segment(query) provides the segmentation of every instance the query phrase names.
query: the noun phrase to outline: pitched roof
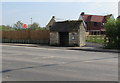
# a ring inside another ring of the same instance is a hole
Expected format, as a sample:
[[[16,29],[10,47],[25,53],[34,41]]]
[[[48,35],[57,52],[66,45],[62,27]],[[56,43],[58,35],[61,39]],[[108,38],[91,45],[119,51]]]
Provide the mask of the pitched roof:
[[[106,20],[107,16],[103,16],[93,15],[92,15],[85,14],[81,15],[83,20],[86,22],[99,22],[104,23]]]
[[[51,19],[46,26],[47,28],[52,25],[56,22],[60,22],[65,20],[63,19],[57,18],[54,16],[53,15]]]
[[[50,27],[50,31],[64,32],[77,31],[78,30],[80,25],[82,22],[82,20],[73,20],[71,21],[66,21],[58,22],[54,23],[52,27]]]
[[[54,18],[55,22],[58,22],[65,21],[65,19],[57,18],[56,17]]]

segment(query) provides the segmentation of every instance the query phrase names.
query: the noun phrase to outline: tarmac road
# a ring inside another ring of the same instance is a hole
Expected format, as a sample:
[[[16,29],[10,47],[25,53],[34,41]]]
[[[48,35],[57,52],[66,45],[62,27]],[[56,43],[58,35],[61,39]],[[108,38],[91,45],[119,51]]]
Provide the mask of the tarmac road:
[[[35,47],[17,46],[3,45],[2,48],[2,68],[3,70],[1,72],[3,81],[118,81],[118,54],[116,53],[96,52],[80,51],[71,50],[55,49],[40,47]]]

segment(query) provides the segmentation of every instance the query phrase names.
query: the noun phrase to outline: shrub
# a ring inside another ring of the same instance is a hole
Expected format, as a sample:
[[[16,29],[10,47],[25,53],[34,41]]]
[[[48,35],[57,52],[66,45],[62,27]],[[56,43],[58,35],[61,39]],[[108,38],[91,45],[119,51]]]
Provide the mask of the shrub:
[[[106,25],[105,23],[106,33],[106,37],[108,38],[108,42],[106,42],[106,48],[109,48],[120,49],[120,20],[118,19],[114,20],[116,19],[108,19]]]

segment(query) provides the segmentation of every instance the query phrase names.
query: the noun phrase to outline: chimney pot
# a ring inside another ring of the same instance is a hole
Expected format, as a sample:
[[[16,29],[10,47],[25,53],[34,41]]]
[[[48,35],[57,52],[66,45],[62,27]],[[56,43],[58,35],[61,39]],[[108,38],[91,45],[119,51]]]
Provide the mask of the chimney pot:
[[[55,18],[55,16],[52,16],[52,18]]]
[[[82,12],[81,15],[84,15],[86,13]]]

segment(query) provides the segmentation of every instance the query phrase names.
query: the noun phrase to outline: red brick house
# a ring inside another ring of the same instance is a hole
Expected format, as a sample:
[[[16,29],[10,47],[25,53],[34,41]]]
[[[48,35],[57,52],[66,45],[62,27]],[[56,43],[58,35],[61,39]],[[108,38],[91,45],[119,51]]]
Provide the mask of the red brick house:
[[[86,26],[86,31],[90,33],[88,34],[94,34],[92,35],[100,34],[104,34],[106,30],[105,31],[104,24],[105,22],[106,24],[107,18],[113,18],[112,14],[104,16],[97,15],[93,15],[85,14],[83,11],[80,16],[79,20],[83,20]]]

